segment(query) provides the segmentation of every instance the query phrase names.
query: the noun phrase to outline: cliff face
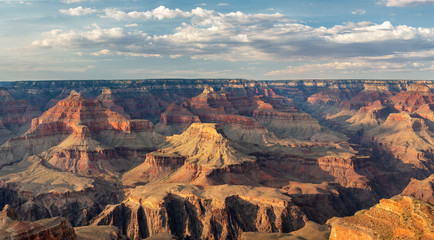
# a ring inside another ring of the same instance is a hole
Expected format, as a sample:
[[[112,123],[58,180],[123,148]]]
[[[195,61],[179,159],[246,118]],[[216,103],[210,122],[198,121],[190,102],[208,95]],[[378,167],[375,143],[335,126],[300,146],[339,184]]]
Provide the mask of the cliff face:
[[[158,151],[148,154],[145,162],[124,175],[123,179],[125,183],[138,182],[148,182],[152,178],[164,177],[168,175],[166,181],[175,182],[194,182],[197,184],[208,184],[207,176],[210,170],[226,167],[230,165],[238,165],[244,162],[253,162],[255,158],[242,154],[232,147],[230,142],[224,135],[219,125],[208,123],[194,123],[183,133],[179,135],[175,135],[167,138],[167,143],[161,147]]]
[[[245,186],[234,186],[226,185],[204,188],[186,184],[151,184],[133,189],[122,204],[107,207],[97,218],[93,219],[93,225],[103,225],[107,224],[119,226],[127,236],[133,239],[141,239],[155,234],[162,231],[166,231],[179,238],[206,239],[238,239],[242,232],[252,231],[269,232],[288,232],[299,228],[304,225],[306,218],[300,209],[292,203],[291,199],[280,192],[269,188],[253,188]]]
[[[433,206],[415,199],[408,197],[399,197],[391,199],[384,199],[378,204],[370,209],[359,212],[354,216],[337,219],[333,219],[328,222],[332,227],[330,239],[409,239],[430,239],[434,238],[433,218]]]
[[[133,239],[168,237],[202,239],[292,238],[312,231],[320,238],[325,238],[329,231],[326,226],[305,223],[309,220],[322,224],[333,217],[345,217],[373,206],[381,199],[400,194],[432,202],[433,144],[433,82],[427,81],[323,80],[286,81],[216,80],[175,80],[163,79],[132,81],[78,81],[20,82],[5,84],[0,93],[0,140],[4,136],[5,143],[0,146],[0,204],[11,203],[23,219],[32,221],[55,216],[65,217],[74,227],[92,225],[77,229],[77,237],[89,238],[91,232],[108,239],[122,239],[122,233]],[[373,212],[373,223],[384,217],[391,221],[387,228],[399,237],[427,234],[416,207],[404,198],[379,203],[387,206]],[[365,226],[372,218],[368,216],[346,226],[343,218],[336,223],[335,230],[353,231],[351,236],[375,237],[376,226]],[[407,216],[407,209],[415,209],[408,227],[396,215]],[[404,205],[401,212],[389,214],[389,206]]]
[[[6,205],[3,209],[0,216],[0,239],[15,239],[19,240],[30,239],[63,240],[75,240],[76,236],[74,230],[71,225],[66,219],[59,217],[32,222],[20,221],[18,216],[10,206]]]
[[[128,156],[121,156],[122,151],[117,151],[116,148],[132,149],[143,148],[152,148],[162,141],[162,137],[156,133],[152,123],[146,120],[129,120],[127,117],[103,107],[99,101],[85,98],[74,90],[68,97],[60,101],[53,107],[37,118],[33,119],[31,128],[22,136],[10,139],[0,150],[5,157],[0,162],[6,164],[19,161],[34,154],[42,154],[47,162],[58,169],[74,172],[83,175],[101,175],[114,176],[117,172],[127,169],[133,164],[124,158]]]
[[[34,107],[25,100],[18,100],[13,97],[8,91],[4,89],[0,89],[0,144],[3,144],[8,138],[16,136],[20,134],[28,128],[33,118],[39,116],[40,112],[36,107]]]
[[[432,205],[434,205],[434,174],[431,175],[431,176],[423,180],[412,179],[410,182],[401,194],[403,195],[412,197],[418,199],[423,200]]]

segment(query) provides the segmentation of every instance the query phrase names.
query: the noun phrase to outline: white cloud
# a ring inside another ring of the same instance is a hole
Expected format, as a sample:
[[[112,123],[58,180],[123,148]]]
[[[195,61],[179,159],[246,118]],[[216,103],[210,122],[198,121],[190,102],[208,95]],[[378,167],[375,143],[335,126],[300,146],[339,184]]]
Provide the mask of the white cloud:
[[[391,7],[402,7],[411,5],[428,4],[433,4],[434,2],[434,0],[384,0],[380,2],[384,3],[386,6]]]
[[[132,23],[134,24],[125,24],[125,27],[137,27],[140,25],[136,23]]]
[[[359,9],[352,11],[352,14],[355,15],[364,15],[366,12],[367,11],[362,9]]]
[[[62,0],[60,1],[66,4],[80,3],[85,2],[94,1],[96,0]]]
[[[325,31],[323,37],[331,41],[339,43],[358,43],[378,41],[397,40],[409,40],[417,38],[415,37],[420,37],[428,39],[434,37],[434,29],[430,28],[417,28],[411,27],[404,25],[394,26],[388,21],[381,24],[375,24],[368,22],[353,23],[351,22],[345,25],[337,25]]]
[[[97,52],[91,53],[91,55],[96,56],[107,55],[111,55],[111,51],[108,49],[102,49],[102,50]]]
[[[32,46],[36,47],[49,48],[55,47],[68,48],[74,48],[79,47],[83,44],[99,44],[110,41],[122,39],[125,35],[122,28],[101,29],[98,25],[95,24],[93,25],[94,29],[87,32],[83,32],[79,33],[72,31],[65,33],[62,30],[56,29],[44,34],[48,36],[46,39],[32,42]]]
[[[75,16],[81,16],[95,13],[99,12],[98,10],[90,8],[84,8],[81,6],[79,6],[75,8],[64,9],[60,9],[59,12],[63,14]]]
[[[170,9],[163,6],[159,7],[149,11],[140,12],[138,11],[126,12],[115,9],[108,8],[104,10],[105,15],[101,17],[116,19],[117,20],[124,20],[129,18],[134,19],[141,19],[146,20],[153,19],[160,20],[167,19],[171,19],[179,17],[190,17],[193,15],[189,12],[185,12],[179,9]]]
[[[149,57],[189,57],[193,59],[239,61],[280,61],[319,60],[348,59],[361,56],[366,62],[373,61],[402,61],[412,55],[416,59],[419,54],[427,61],[434,57],[431,53],[423,52],[434,48],[434,28],[425,28],[402,25],[394,25],[387,21],[382,23],[362,22],[355,23],[351,22],[331,27],[313,27],[295,21],[280,13],[266,14],[262,13],[248,14],[241,12],[222,13],[198,7],[189,11],[184,11],[177,9],[169,9],[162,6],[152,10],[143,12],[126,12],[114,9],[106,9],[103,16],[115,19],[134,19],[138,22],[153,19],[161,20],[168,18],[183,17],[189,19],[175,28],[171,34],[155,35],[150,35],[135,28],[130,29],[133,25],[126,25],[126,28],[101,28],[95,24],[90,30],[72,31],[53,30],[45,34],[41,40],[34,41],[32,46],[42,48],[66,48],[89,54],[107,50],[115,55]]]
[[[226,3],[219,3],[218,6],[228,6],[230,4]]]

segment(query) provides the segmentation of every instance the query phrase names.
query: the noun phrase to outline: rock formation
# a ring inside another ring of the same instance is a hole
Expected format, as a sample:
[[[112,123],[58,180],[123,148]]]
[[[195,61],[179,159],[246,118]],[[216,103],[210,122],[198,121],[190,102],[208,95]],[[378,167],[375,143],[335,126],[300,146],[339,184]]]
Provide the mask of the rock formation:
[[[93,221],[92,225],[114,225],[120,227],[127,236],[132,239],[141,239],[163,231],[180,238],[205,239],[236,239],[244,232],[258,231],[263,232],[289,232],[301,228],[306,223],[306,218],[302,211],[292,203],[291,198],[272,188],[254,188],[246,186],[237,186],[223,185],[204,188],[187,184],[149,184],[145,186],[140,186],[131,191],[122,204],[109,206],[97,217]]]
[[[65,219],[60,217],[56,217],[48,219],[32,222],[21,221],[19,217],[9,205],[6,205],[0,213],[0,239],[14,239],[18,240],[33,239],[62,240],[75,240],[76,236],[74,230],[69,222]]]
[[[434,159],[433,138],[434,83],[430,81],[344,80],[257,81],[237,79],[152,79],[113,81],[36,81],[3,83],[0,94],[0,205],[10,204],[24,221],[34,221],[62,216],[75,228],[78,239],[100,238],[121,240],[125,235],[131,239],[173,239],[251,239],[260,238],[283,239],[308,238],[307,233],[318,239],[326,239],[330,230],[325,224],[331,217],[332,234],[375,238],[394,235],[403,238],[432,237],[429,220],[432,209]],[[23,232],[30,232],[34,223],[24,222]],[[357,211],[370,208],[351,217]]]
[[[94,239],[103,240],[127,240],[126,236],[120,233],[120,229],[114,226],[86,226],[82,227],[78,227],[74,228],[74,230],[77,236],[77,240],[96,240]]]
[[[13,97],[8,91],[4,89],[0,89],[0,144],[2,144],[11,137],[17,136],[25,131],[29,126],[33,118],[39,116],[40,112],[39,110],[31,105],[25,100],[18,100]]]
[[[384,199],[378,204],[368,210],[363,210],[350,217],[330,219],[328,223],[332,228],[330,238],[331,240],[350,239],[430,239],[434,238],[433,211],[433,206],[421,201],[408,197],[398,197],[390,199]]]
[[[402,195],[409,196],[410,196],[417,199],[423,200],[432,205],[434,205],[434,174],[431,175],[431,176],[423,180],[412,179],[402,193]]]

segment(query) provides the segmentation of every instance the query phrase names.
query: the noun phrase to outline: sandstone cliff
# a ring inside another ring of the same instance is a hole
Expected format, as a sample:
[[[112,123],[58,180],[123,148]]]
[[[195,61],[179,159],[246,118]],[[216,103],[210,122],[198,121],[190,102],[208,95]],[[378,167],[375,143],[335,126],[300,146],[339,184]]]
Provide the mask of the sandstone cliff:
[[[397,197],[390,199],[384,199],[378,204],[368,210],[363,210],[350,217],[332,219],[328,222],[332,227],[330,238],[331,240],[344,239],[434,239],[433,210],[433,206],[424,202],[408,197]]]
[[[289,232],[301,228],[307,220],[302,211],[292,203],[291,199],[275,189],[269,188],[254,188],[246,186],[234,186],[226,185],[205,187],[205,188],[187,184],[150,184],[138,187],[131,191],[122,204],[109,206],[97,217],[93,221],[93,225],[114,225],[120,227],[125,234],[132,239],[139,239],[154,235],[159,232],[168,232],[179,238],[206,239],[236,239],[240,237],[242,232],[256,231],[263,232]]]

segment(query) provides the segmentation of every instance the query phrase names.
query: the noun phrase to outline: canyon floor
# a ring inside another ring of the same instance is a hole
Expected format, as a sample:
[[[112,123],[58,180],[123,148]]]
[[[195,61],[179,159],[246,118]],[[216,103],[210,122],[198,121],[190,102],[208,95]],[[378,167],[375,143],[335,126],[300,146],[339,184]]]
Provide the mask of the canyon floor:
[[[238,79],[149,79],[145,80],[89,81],[29,81],[0,83],[0,209],[0,239],[322,239],[434,239],[433,189],[434,185],[434,81],[386,80],[332,80],[258,81]]]

